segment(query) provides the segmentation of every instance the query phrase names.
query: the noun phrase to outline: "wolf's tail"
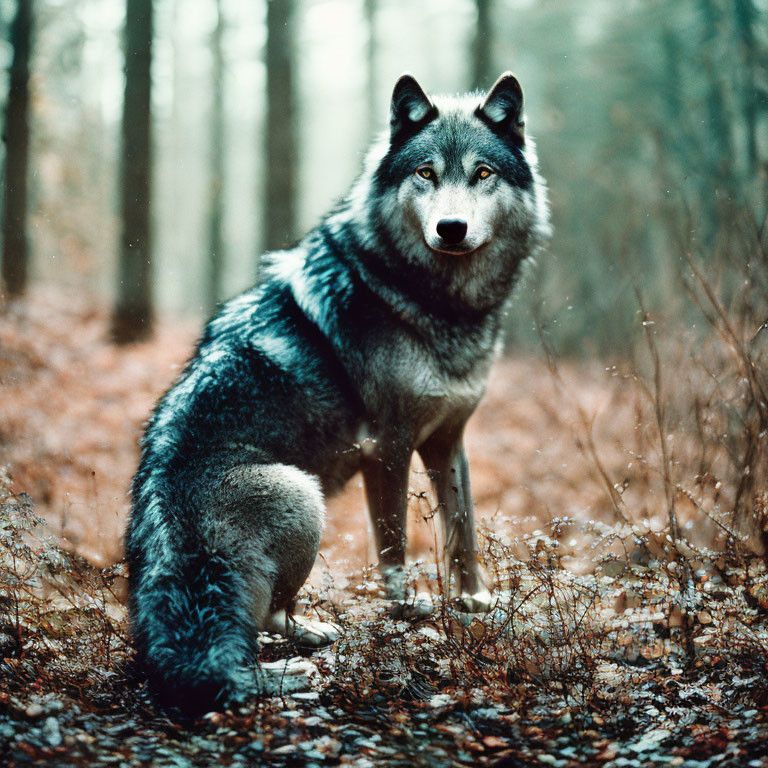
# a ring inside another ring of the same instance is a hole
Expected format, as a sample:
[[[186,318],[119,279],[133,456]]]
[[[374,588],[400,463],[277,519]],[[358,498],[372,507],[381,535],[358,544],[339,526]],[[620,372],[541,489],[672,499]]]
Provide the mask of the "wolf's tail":
[[[139,655],[157,699],[163,704],[190,715],[218,709],[249,694],[261,692],[265,683],[256,663],[258,632],[275,608],[287,609],[313,566],[320,542],[323,516],[323,496],[316,479],[297,468],[281,464],[220,466],[200,476],[177,475],[170,481],[162,471],[149,472],[142,466],[133,483],[134,506],[127,536],[127,550],[130,573],[132,631]]]
[[[255,689],[254,666],[257,650],[256,633],[246,601],[250,592],[244,576],[229,562],[214,554],[179,555],[174,562],[162,557],[162,567],[156,560],[142,567],[141,558],[132,564],[131,616],[134,638],[141,662],[155,696],[161,705],[192,717],[217,709]]]

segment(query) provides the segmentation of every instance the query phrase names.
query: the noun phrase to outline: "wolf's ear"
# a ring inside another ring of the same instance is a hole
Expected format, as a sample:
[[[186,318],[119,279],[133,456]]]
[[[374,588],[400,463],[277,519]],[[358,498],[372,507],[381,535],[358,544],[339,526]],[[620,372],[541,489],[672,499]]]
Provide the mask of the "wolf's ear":
[[[521,145],[524,140],[523,97],[522,89],[516,77],[510,72],[505,72],[496,81],[485,100],[477,110],[476,114],[495,130],[509,136]]]
[[[437,109],[411,74],[404,74],[397,80],[392,94],[390,118],[392,140],[405,133],[415,133],[437,116]]]

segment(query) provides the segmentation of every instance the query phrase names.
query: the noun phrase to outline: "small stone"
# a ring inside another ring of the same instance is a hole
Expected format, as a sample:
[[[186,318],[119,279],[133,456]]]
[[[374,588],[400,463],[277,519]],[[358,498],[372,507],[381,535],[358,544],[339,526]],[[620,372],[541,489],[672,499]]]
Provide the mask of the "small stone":
[[[38,702],[33,702],[26,708],[25,713],[28,717],[33,718],[37,718],[45,712],[45,708]]]
[[[43,737],[51,747],[59,747],[62,743],[62,737],[58,722],[55,717],[48,717],[45,721],[42,730]]]
[[[439,632],[432,627],[428,626],[424,626],[419,628],[418,632],[431,640],[436,641],[440,640],[441,636]]]
[[[298,751],[298,747],[293,744],[288,744],[270,751],[272,755],[285,755],[292,754]]]
[[[452,703],[452,697],[448,694],[434,694],[429,700],[429,705],[434,708],[438,708],[442,707],[447,706]]]
[[[376,750],[376,743],[371,739],[359,738],[355,740],[356,746],[371,750]]]
[[[501,712],[495,707],[482,707],[474,710],[472,714],[473,714],[475,718],[488,721],[495,721],[500,719]]]
[[[302,721],[306,727],[314,727],[322,723],[322,719],[315,715],[307,717]]]
[[[343,745],[340,741],[328,735],[325,735],[320,737],[313,742],[313,749],[319,751],[324,755],[331,758],[336,758],[341,753]]]

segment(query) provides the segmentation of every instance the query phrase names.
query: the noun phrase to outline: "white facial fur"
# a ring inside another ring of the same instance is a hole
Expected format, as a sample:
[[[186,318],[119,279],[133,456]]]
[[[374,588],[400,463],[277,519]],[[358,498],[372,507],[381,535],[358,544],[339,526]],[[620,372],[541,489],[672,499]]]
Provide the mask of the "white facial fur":
[[[398,190],[398,200],[406,216],[418,222],[424,242],[433,250],[449,254],[465,254],[475,251],[490,241],[494,232],[498,230],[505,211],[509,206],[509,200],[505,199],[510,190],[493,171],[492,167],[474,153],[468,153],[462,159],[462,178],[446,177],[446,169],[444,161],[438,157],[428,168],[432,178],[426,179],[416,172]],[[461,220],[467,222],[467,232],[462,242],[451,245],[444,243],[437,230],[438,222],[447,219]],[[478,178],[482,169],[491,174],[485,178]]]

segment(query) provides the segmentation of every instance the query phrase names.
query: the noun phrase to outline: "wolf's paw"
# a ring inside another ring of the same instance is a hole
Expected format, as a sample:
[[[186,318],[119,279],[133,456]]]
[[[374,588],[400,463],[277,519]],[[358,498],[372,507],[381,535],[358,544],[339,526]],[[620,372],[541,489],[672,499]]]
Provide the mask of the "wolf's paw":
[[[301,645],[315,648],[331,644],[337,640],[342,633],[340,628],[335,624],[312,619],[298,615],[287,616],[285,610],[280,610],[270,616],[263,630],[282,635]]]
[[[486,589],[482,589],[474,593],[462,593],[457,602],[459,610],[470,613],[476,613],[487,612],[491,609],[492,599],[490,592]]]
[[[384,570],[382,574],[384,583],[384,589],[385,597],[390,600],[404,601],[406,597],[407,587],[407,579],[403,566],[395,566]]]
[[[432,595],[421,593],[416,595],[411,599],[394,601],[390,610],[390,616],[395,619],[416,620],[430,616],[434,613],[435,607]]]
[[[333,623],[310,619],[303,616],[293,615],[288,622],[288,636],[298,644],[311,647],[319,647],[331,644],[340,638],[342,633],[340,628]]]
[[[312,686],[312,681],[319,673],[317,667],[311,662],[300,657],[296,657],[291,659],[259,664],[261,689],[262,695],[281,695],[310,690]]]

